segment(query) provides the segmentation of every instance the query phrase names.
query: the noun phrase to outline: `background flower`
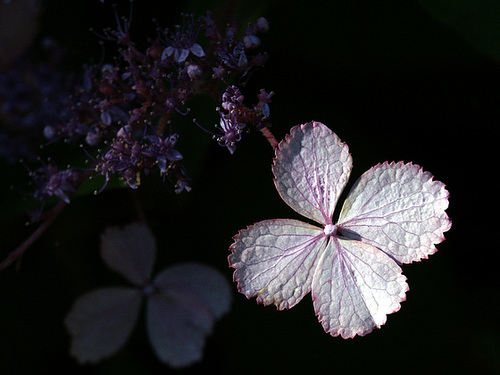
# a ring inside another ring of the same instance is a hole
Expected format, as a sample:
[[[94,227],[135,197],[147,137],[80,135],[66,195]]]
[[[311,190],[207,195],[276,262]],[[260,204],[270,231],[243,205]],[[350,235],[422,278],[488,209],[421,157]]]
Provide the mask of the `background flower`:
[[[119,273],[131,282],[137,288],[113,287],[97,289],[87,293],[76,301],[65,320],[65,324],[72,337],[71,354],[82,363],[95,363],[117,352],[129,338],[138,318],[142,299],[147,298],[146,320],[148,337],[155,352],[160,360],[174,367],[185,367],[201,360],[205,338],[211,331],[216,319],[228,312],[230,305],[231,297],[229,286],[223,276],[210,267],[195,263],[178,264],[162,270],[155,278],[151,279],[156,253],[155,239],[149,229],[142,223],[134,223],[122,228],[109,228],[102,234],[101,255],[108,266]]]

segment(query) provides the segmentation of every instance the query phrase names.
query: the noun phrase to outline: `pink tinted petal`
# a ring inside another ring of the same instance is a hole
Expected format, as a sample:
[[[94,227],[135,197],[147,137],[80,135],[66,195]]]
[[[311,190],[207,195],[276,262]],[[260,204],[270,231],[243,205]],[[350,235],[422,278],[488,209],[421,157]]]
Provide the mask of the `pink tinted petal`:
[[[229,262],[231,267],[235,268],[234,279],[238,284],[239,291],[249,298],[256,296],[258,302],[265,305],[274,304],[280,310],[293,307],[310,291],[314,271],[321,252],[326,247],[326,238],[322,229],[300,221],[294,220],[279,219],[259,222],[239,232],[234,238],[234,242],[230,248]]]
[[[363,336],[369,333],[376,327],[378,328],[386,322],[386,315],[398,311],[408,288],[399,266],[388,256],[374,247],[355,240],[343,240],[331,236],[328,245],[315,271],[312,287],[312,295],[316,313],[325,331],[333,336],[340,335],[344,338],[351,338],[357,335]]]
[[[147,331],[152,346],[159,359],[173,367],[182,367],[190,365],[202,359],[205,338],[211,331],[215,320],[214,316],[200,299],[192,294],[173,289],[168,294],[160,293],[153,294],[149,297],[147,305]]]
[[[273,172],[275,176],[275,185],[282,199],[293,209],[300,214],[321,224],[331,224],[335,205],[341,193],[347,182],[352,166],[352,160],[346,144],[342,143],[335,133],[323,124],[318,122],[311,122],[306,124],[293,127],[289,135],[278,146],[273,167]]]
[[[123,346],[131,334],[138,317],[142,297],[140,291],[132,288],[116,288],[99,289],[85,294],[75,302],[70,312],[65,319],[65,325],[72,338],[70,352],[80,363],[94,363],[113,354]]]
[[[156,246],[154,236],[146,225],[141,223],[133,223],[122,228],[114,227],[108,227],[101,237],[101,255],[106,264],[112,269],[120,273],[131,282],[136,285],[142,285],[148,281],[151,275],[156,253]]]
[[[443,182],[433,181],[433,177],[429,172],[425,172],[418,165],[386,162],[372,168],[361,176],[352,189],[345,203],[339,218],[340,227],[354,232],[361,241],[371,244],[386,252],[402,263],[408,263],[426,258],[437,250],[434,245],[444,241],[443,233],[450,229],[451,223],[445,211],[448,206],[448,193]]]
[[[231,292],[227,281],[218,271],[206,265],[195,263],[185,263],[170,267],[162,271],[154,280],[155,292],[149,297],[147,315],[147,328],[151,343],[158,357],[164,362],[174,367],[181,367],[189,365],[201,359],[206,336],[211,333],[216,318],[220,317],[228,311],[231,303]]]
[[[185,263],[169,267],[160,273],[154,280],[154,285],[166,294],[170,293],[172,290],[181,291],[187,294],[191,294],[197,298],[204,306],[204,308],[211,312],[217,319],[229,311],[231,300],[231,292],[229,284],[225,277],[215,269],[205,265],[196,263]]]

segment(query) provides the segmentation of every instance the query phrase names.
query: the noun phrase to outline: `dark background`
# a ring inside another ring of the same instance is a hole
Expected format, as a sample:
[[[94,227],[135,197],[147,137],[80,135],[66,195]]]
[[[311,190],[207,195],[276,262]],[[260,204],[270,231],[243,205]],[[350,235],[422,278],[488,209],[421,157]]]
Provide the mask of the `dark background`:
[[[154,35],[153,17],[164,27],[180,21],[179,12],[193,12],[197,17],[212,9],[215,16],[234,13],[242,26],[264,15],[270,23],[270,31],[262,37],[262,47],[270,56],[265,68],[255,73],[244,91],[251,104],[260,88],[276,92],[271,105],[272,132],[280,141],[293,125],[314,120],[324,122],[348,144],[355,163],[348,189],[366,169],[382,161],[413,161],[445,183],[451,195],[448,212],[454,224],[431,259],[402,267],[411,288],[400,311],[388,317],[386,325],[366,336],[347,340],[326,335],[316,318],[309,295],[289,312],[259,305],[235,291],[232,311],[218,322],[206,346],[204,361],[178,373],[331,373],[441,374],[452,373],[500,374],[500,342],[496,253],[498,249],[494,213],[497,209],[497,160],[494,156],[500,113],[500,4],[492,1],[392,1],[184,1],[144,1],[134,3],[132,32],[139,39]],[[212,265],[231,279],[226,259],[232,236],[246,226],[266,218],[300,218],[281,201],[273,186],[271,170],[273,151],[259,133],[246,134],[233,156],[209,140],[203,148],[188,140],[179,145],[194,179],[192,191],[176,197],[159,184],[147,181],[135,195],[125,188],[74,199],[43,237],[28,250],[20,263],[0,272],[0,373],[5,374],[39,374],[47,368],[73,374],[154,374],[176,372],[158,362],[149,347],[142,317],[127,345],[119,353],[95,366],[79,366],[68,354],[69,340],[62,322],[75,298],[96,287],[126,283],[106,268],[98,254],[99,235],[106,225],[127,223],[136,219],[135,200],[140,200],[159,246],[157,270],[179,261],[201,261]],[[65,65],[75,71],[88,61],[98,61],[101,55],[98,38],[87,29],[115,26],[111,6],[94,1],[50,1],[43,2],[38,38],[49,35],[59,41],[66,52]],[[2,213],[0,254],[4,257],[34,230],[21,224],[25,218]],[[6,187],[25,170],[21,166],[2,165],[2,207],[9,207],[21,197]],[[206,110],[208,123],[216,123],[217,115]],[[128,4],[118,8],[127,15]]]

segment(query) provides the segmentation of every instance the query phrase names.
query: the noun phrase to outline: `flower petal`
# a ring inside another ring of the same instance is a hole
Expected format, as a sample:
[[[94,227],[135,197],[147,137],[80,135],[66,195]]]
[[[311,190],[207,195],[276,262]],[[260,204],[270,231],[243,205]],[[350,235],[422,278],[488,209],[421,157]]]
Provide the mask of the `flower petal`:
[[[189,49],[185,48],[176,48],[174,52],[174,58],[177,63],[181,63],[185,61],[189,54]]]
[[[151,294],[148,301],[147,314],[147,330],[152,345],[158,357],[164,362],[174,367],[183,367],[198,361],[202,358],[205,337],[210,334],[216,318],[220,317],[228,311],[231,303],[231,294],[229,285],[223,275],[213,268],[198,263],[185,263],[170,267],[162,271],[155,279],[153,284],[157,291]]]
[[[70,312],[66,317],[64,323],[72,338],[70,352],[81,363],[89,362],[94,363],[113,354],[123,346],[129,337],[138,318],[142,296],[139,290],[128,288],[120,288],[116,287],[93,290],[77,299]]]
[[[145,224],[136,222],[122,228],[114,227],[108,227],[101,237],[101,255],[106,264],[112,269],[118,272],[134,284],[139,286],[145,284],[150,279],[156,254],[156,246],[154,236]]]
[[[201,360],[206,336],[210,333],[215,320],[214,316],[200,299],[190,293],[185,293],[178,290],[173,290],[166,293],[154,293],[149,297],[147,305],[147,332],[154,350],[160,360],[174,367],[184,367]]]
[[[392,256],[401,263],[408,263],[426,258],[437,250],[434,245],[444,241],[443,233],[450,229],[451,223],[445,211],[448,206],[448,193],[443,182],[433,181],[433,176],[428,172],[424,172],[418,165],[386,162],[372,168],[361,176],[350,192],[341,212],[339,221],[342,233],[377,247]]]
[[[354,240],[344,240],[331,236],[328,245],[314,273],[312,288],[312,295],[316,313],[325,331],[333,336],[340,335],[344,338],[351,338],[357,335],[363,336],[369,333],[376,327],[378,328],[386,322],[386,315],[398,310],[408,288],[401,270],[394,260],[373,246]]]
[[[234,243],[230,246],[231,253],[229,260],[230,266],[235,268],[234,279],[238,284],[238,290],[249,298],[256,296],[258,302],[265,305],[274,304],[280,310],[293,307],[311,290],[312,279],[315,267],[321,252],[326,245],[326,237],[320,228],[295,220],[279,219],[259,222],[239,232],[234,238]]]
[[[182,291],[187,294],[193,294],[217,319],[229,311],[231,300],[231,290],[228,281],[220,272],[213,268],[202,264],[194,263],[183,263],[169,267],[160,273],[154,280],[154,285],[164,293],[169,293],[173,290]]]
[[[190,52],[194,54],[194,55],[198,57],[202,57],[205,56],[205,53],[202,47],[197,43],[193,43],[193,45],[189,48]]]
[[[322,224],[331,224],[335,206],[341,193],[347,182],[352,166],[352,160],[346,144],[342,143],[335,133],[323,124],[318,122],[311,122],[306,124],[293,127],[287,138],[278,145],[273,167],[273,172],[275,176],[275,185],[282,199],[293,209],[300,214]]]

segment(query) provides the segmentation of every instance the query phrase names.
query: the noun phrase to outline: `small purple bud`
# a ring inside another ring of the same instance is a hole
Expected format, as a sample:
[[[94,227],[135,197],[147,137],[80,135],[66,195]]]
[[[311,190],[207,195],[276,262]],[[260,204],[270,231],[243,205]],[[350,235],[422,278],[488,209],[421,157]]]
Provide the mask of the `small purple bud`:
[[[89,146],[94,146],[98,144],[100,142],[101,138],[97,128],[96,127],[92,127],[87,134],[85,139],[86,139],[87,144],[91,145]]]
[[[130,116],[130,122],[135,122],[140,120],[143,115],[144,111],[142,108],[136,108],[132,110]]]
[[[120,138],[125,138],[131,133],[132,129],[130,125],[126,125],[123,127],[121,127],[117,133],[117,137]]]
[[[189,77],[189,78],[193,80],[201,77],[202,73],[202,71],[199,65],[197,64],[191,63],[187,65],[186,71]]]
[[[226,35],[225,35],[227,39],[232,40],[234,37],[234,30],[230,27],[229,26],[226,30]]]
[[[248,35],[243,38],[243,42],[246,49],[251,49],[255,48],[259,46],[261,42],[259,38],[257,36],[253,35]]]
[[[56,131],[54,127],[50,125],[48,125],[44,127],[43,134],[45,138],[50,140],[51,139],[56,135]]]
[[[253,66],[262,67],[268,59],[268,58],[267,54],[258,53],[257,55],[253,57],[251,63]]]
[[[274,92],[267,93],[265,90],[266,89],[261,89],[259,94],[257,96],[259,100],[259,102],[263,103],[267,103],[271,102],[271,98],[274,94]]]
[[[262,17],[260,17],[256,22],[256,26],[258,31],[261,32],[267,32],[269,29],[269,24],[266,18]]]
[[[101,113],[101,120],[103,124],[107,126],[111,125],[112,121],[112,118],[109,112],[110,111],[105,111]]]
[[[188,192],[192,189],[191,188],[187,179],[183,178],[182,178],[178,180],[175,186],[175,192],[176,194],[180,194],[184,190]]]

